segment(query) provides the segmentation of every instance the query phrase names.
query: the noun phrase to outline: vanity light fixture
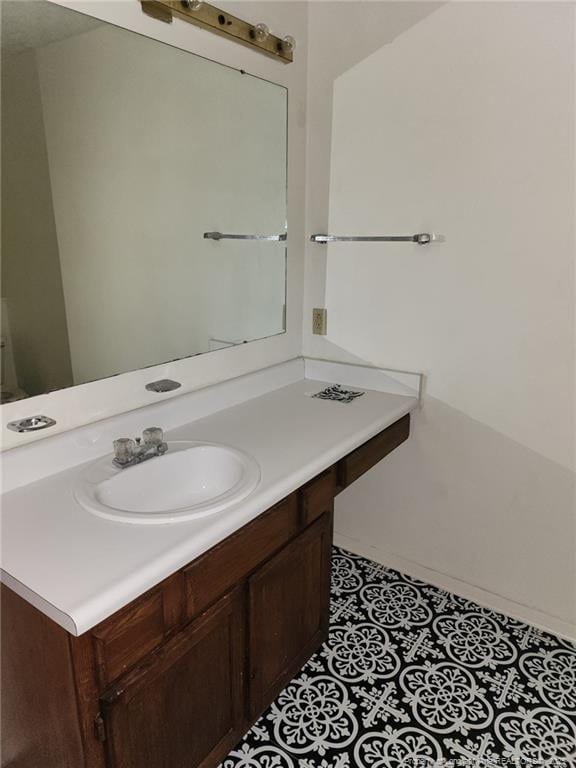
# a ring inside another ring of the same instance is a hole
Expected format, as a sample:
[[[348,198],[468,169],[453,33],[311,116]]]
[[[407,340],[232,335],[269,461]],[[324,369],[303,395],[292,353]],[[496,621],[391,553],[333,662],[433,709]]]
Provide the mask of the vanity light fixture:
[[[286,63],[292,62],[295,45],[294,37],[287,35],[283,39],[271,33],[266,24],[260,23],[254,25],[228,13],[202,0],[140,0],[143,12],[152,17],[168,23],[172,22],[174,16],[220,35],[234,40],[239,43],[253,48],[263,53]]]
[[[270,35],[270,31],[267,25],[263,23],[255,24],[254,31],[254,36],[256,41],[260,42],[264,42]]]

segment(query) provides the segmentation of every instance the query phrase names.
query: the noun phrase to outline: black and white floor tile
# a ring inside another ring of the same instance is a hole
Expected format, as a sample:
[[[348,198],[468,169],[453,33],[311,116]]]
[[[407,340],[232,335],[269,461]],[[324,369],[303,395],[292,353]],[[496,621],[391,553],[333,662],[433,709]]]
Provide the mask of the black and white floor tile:
[[[221,768],[449,768],[499,768],[506,766],[529,768],[576,768],[576,646],[336,547],[333,560],[331,623],[329,640],[287,687],[222,764]]]

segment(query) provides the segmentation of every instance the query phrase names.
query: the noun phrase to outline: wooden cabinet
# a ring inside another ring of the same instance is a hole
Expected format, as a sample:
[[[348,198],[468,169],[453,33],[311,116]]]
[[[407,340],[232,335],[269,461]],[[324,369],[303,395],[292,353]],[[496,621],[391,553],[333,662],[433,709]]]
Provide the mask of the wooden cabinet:
[[[104,686],[113,681],[127,669],[143,659],[161,643],[164,638],[165,630],[163,611],[163,589],[155,589],[99,625],[92,631],[100,684]]]
[[[336,467],[332,466],[300,489],[300,504],[301,508],[302,522],[306,525],[311,523],[323,513],[332,511],[336,490],[337,474]]]
[[[291,495],[211,549],[183,570],[186,592],[186,614],[190,619],[225,592],[242,580],[298,534],[302,527],[299,517],[298,501],[296,493]]]
[[[410,416],[409,413],[340,460],[337,464],[338,485],[340,490],[345,488],[374,466],[409,437],[410,427]]]
[[[326,638],[328,632],[330,563],[334,495],[408,437],[409,417],[404,417],[191,563],[80,637],[74,637],[4,586],[2,590],[2,768],[214,768]]]
[[[256,718],[277,695],[327,637],[329,618],[329,592],[332,527],[332,515],[329,511],[255,573],[250,579],[248,585],[250,653],[250,703],[252,719]]]
[[[102,696],[102,715],[106,736],[106,751],[110,768],[189,768],[193,766],[217,765],[241,736],[244,719],[244,668],[245,650],[242,593],[236,590],[218,602],[199,619],[178,633],[145,663],[122,678]]]
[[[78,768],[83,765],[83,745],[76,713],[75,685],[68,654],[68,634],[62,628],[2,584],[1,623],[2,627],[1,662],[1,748],[2,766],[6,768]]]

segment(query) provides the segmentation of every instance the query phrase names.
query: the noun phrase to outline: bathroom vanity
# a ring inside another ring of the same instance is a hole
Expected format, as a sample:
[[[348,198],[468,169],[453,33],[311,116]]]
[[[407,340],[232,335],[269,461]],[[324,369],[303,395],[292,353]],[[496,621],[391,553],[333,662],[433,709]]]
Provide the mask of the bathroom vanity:
[[[215,767],[327,637],[334,497],[406,439],[421,390],[420,375],[300,358],[299,289],[287,291],[287,279],[298,273],[287,260],[288,138],[298,123],[288,111],[287,75],[256,76],[191,53],[177,26],[161,34],[171,45],[122,27],[134,26],[128,5],[112,24],[51,2],[2,4],[2,135],[3,177],[12,194],[2,213],[4,252],[2,320],[2,637],[2,768],[210,768]],[[144,10],[198,20],[276,58],[290,63],[295,42],[203,4],[142,2]],[[201,352],[219,355],[206,365],[195,359]],[[343,396],[335,384],[361,389]]]
[[[328,633],[330,564],[334,497],[409,437],[411,398],[397,398],[408,412],[248,522],[99,623],[76,636],[4,584],[2,588],[2,670],[4,691],[3,756],[5,768],[191,768],[216,766],[325,639]],[[307,405],[333,417],[352,413],[350,406],[307,400]],[[97,525],[113,530],[132,531],[137,527],[94,519]],[[102,553],[101,568],[107,569],[107,556]]]

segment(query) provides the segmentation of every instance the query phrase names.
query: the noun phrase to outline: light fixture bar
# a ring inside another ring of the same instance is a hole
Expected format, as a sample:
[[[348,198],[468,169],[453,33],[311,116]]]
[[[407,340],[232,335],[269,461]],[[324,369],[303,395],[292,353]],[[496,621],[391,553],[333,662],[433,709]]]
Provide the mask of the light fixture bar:
[[[251,24],[208,3],[195,0],[140,0],[143,12],[152,17],[168,23],[172,22],[174,15],[195,25],[255,49],[266,55],[277,59],[285,63],[293,62],[294,39],[289,36],[283,39],[268,32],[265,25]],[[262,34],[265,29],[267,34]]]

